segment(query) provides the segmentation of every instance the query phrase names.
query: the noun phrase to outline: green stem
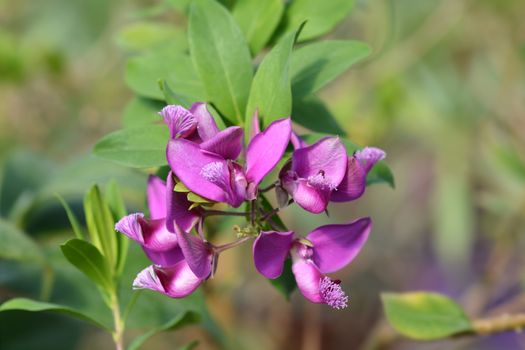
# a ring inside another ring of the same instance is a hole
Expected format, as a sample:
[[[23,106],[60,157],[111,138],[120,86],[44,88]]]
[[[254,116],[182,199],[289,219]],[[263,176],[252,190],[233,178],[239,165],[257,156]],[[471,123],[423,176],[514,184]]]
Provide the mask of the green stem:
[[[208,216],[246,216],[250,214],[246,212],[222,211],[218,210],[217,210],[206,210],[203,215],[203,216],[207,217]]]
[[[120,308],[116,293],[115,291],[112,297],[111,307],[113,316],[114,324],[114,330],[112,334],[115,345],[115,350],[124,350],[123,338],[124,330],[124,322],[121,317]]]
[[[504,332],[507,331],[514,331],[519,332],[525,328],[525,314],[505,314],[496,317],[483,319],[474,320],[473,325],[474,333],[480,335]]]
[[[216,253],[220,253],[224,251],[232,248],[242,244],[247,241],[255,237],[251,236],[247,236],[233,242],[215,247],[215,251]]]

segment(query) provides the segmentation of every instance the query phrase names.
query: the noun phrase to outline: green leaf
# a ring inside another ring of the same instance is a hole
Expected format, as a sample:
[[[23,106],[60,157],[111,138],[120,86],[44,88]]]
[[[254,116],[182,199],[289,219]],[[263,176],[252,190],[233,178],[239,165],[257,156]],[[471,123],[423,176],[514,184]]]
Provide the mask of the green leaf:
[[[207,94],[208,101],[214,104],[224,117],[234,124],[242,124],[245,109],[253,74],[249,49],[242,33],[234,19],[224,7],[212,0],[197,0],[192,3],[190,10],[188,37],[191,55]]]
[[[150,125],[140,127],[124,129],[111,133],[107,135],[97,142],[93,150],[94,154],[102,158],[127,166],[141,168],[161,166],[167,164],[165,153],[167,142],[169,138],[169,129],[164,125]]]
[[[182,30],[172,25],[166,23],[150,22],[139,22],[129,24],[122,28],[117,35],[117,43],[122,47],[129,50],[144,50],[153,48],[162,45],[171,45],[172,48],[180,52],[187,50],[188,46],[185,34]]]
[[[0,259],[43,263],[45,258],[39,246],[24,232],[6,220],[0,218]]]
[[[193,192],[189,192],[188,191],[187,196],[188,201],[195,203],[202,204],[212,204],[215,202],[212,202],[209,200],[198,195]]]
[[[194,340],[179,348],[178,350],[191,350],[197,347],[199,343],[199,341],[198,340]]]
[[[159,48],[142,55],[130,58],[126,65],[125,80],[127,84],[133,91],[142,96],[160,100],[164,100],[164,93],[159,89],[158,81],[162,79],[167,81],[173,90],[190,97],[192,101],[202,100],[205,95],[204,89],[191,60],[188,55],[174,51],[169,48]]]
[[[313,131],[343,136],[346,133],[341,128],[335,118],[328,109],[326,105],[317,96],[312,95],[301,99],[294,99],[292,113],[294,121],[299,124]]]
[[[264,194],[259,194],[260,204],[265,211],[265,212],[269,212],[274,209],[272,204],[269,201]],[[271,220],[278,226],[280,230],[284,231],[288,231],[287,227],[286,226],[279,216],[280,215],[273,215]],[[265,230],[272,230],[271,225],[270,227],[269,225],[264,227]]]
[[[167,0],[168,5],[169,4],[179,11],[187,14],[189,6],[192,1],[193,0]]]
[[[117,182],[113,179],[106,186],[105,194],[105,198],[113,215],[114,220],[112,221],[116,222],[123,217],[127,215],[127,211],[120,189]],[[117,276],[121,274],[123,270],[126,261],[128,248],[129,244],[129,240],[127,236],[123,234],[117,234],[117,251],[116,274]]]
[[[55,194],[55,195],[62,205],[65,210],[70,223],[73,229],[75,236],[79,239],[83,239],[86,237],[75,215],[72,211],[70,207],[63,197],[58,194]]]
[[[105,190],[105,200],[108,205],[110,210],[113,215],[114,222],[118,221],[121,218],[127,214],[127,210],[124,202],[120,188],[117,182],[113,179],[107,183]]]
[[[191,107],[191,98],[183,94],[177,93],[171,89],[168,83],[164,80],[159,80],[159,89],[163,92],[165,101],[169,104],[177,105],[181,105],[188,109]]]
[[[93,245],[86,241],[78,239],[72,239],[61,245],[62,252],[68,261],[104,290],[109,291],[113,290],[114,286],[112,281],[111,272],[108,262],[98,249]]]
[[[395,182],[393,174],[391,170],[384,161],[380,161],[375,164],[371,171],[368,173],[366,181],[368,186],[373,184],[384,183],[388,184],[391,188],[395,188]]]
[[[161,102],[154,100],[139,97],[135,97],[125,107],[122,119],[122,123],[124,128],[129,128],[141,126],[151,124],[162,120],[158,113],[163,108],[165,104]]]
[[[297,32],[292,32],[284,36],[280,41],[266,56],[261,63],[254,77],[248,102],[246,114],[246,120],[247,130],[249,130],[253,113],[258,110],[260,117],[266,126],[276,119],[291,116],[292,106],[292,99],[290,73],[290,59],[293,46],[295,42]]]
[[[164,324],[158,327],[153,329],[142,335],[135,338],[128,347],[127,350],[136,350],[140,348],[146,340],[147,340],[158,333],[166,331],[172,331],[178,329],[187,325],[197,323],[200,321],[200,317],[198,313],[191,311],[188,311],[180,313],[171,320]]]
[[[7,301],[0,305],[0,312],[11,311],[47,312],[51,312],[55,313],[64,314],[83,321],[86,321],[98,327],[111,332],[110,327],[106,326],[87,315],[77,310],[66,306],[43,302],[33,300],[24,298],[15,298]]]
[[[469,319],[465,314],[461,307],[449,298],[443,295],[435,293],[416,292],[402,294],[388,293],[383,293],[381,296],[386,316],[389,322],[395,330],[404,335],[411,338],[421,340],[433,340],[472,330],[472,326]]]
[[[364,43],[356,41],[334,40],[330,41],[324,41],[306,45],[295,51],[292,55],[291,73],[292,79],[292,89],[294,98],[303,96],[317,91],[348,69],[352,65],[368,56],[371,52],[370,47]],[[305,27],[306,32],[309,23]]]
[[[110,267],[112,268],[116,266],[118,250],[117,237],[114,227],[115,222],[113,216],[107,203],[102,197],[98,186],[94,185],[86,194],[84,198],[84,210],[88,232],[92,242],[101,252],[107,260]]]
[[[250,46],[251,52],[254,54],[258,53],[270,39],[280,20],[284,9],[283,1],[279,0],[238,0],[233,9],[233,15],[243,32]]]
[[[299,37],[300,41],[312,39],[320,36],[329,32],[347,16],[353,8],[354,0],[330,0],[326,1],[314,0],[293,0],[286,12],[286,18],[284,32],[292,30],[305,21],[307,21],[307,25]]]
[[[31,206],[36,192],[42,188],[56,172],[56,167],[51,162],[41,155],[21,150],[13,150],[8,156],[2,164],[0,175],[0,215],[4,217],[14,218],[18,219],[20,213],[25,211],[20,208],[26,208]],[[46,173],[46,177],[41,175]]]
[[[284,295],[287,300],[289,300],[291,294],[295,289],[297,285],[291,268],[292,264],[291,259],[288,258],[285,262],[282,275],[277,278],[269,281],[276,289]]]

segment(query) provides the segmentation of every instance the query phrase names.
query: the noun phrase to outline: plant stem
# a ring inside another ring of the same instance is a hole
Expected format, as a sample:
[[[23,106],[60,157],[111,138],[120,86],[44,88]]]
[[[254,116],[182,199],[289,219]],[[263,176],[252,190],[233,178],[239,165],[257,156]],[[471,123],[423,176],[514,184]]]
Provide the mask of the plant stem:
[[[123,339],[124,327],[124,323],[121,317],[120,308],[117,295],[115,291],[112,297],[112,311],[114,322],[113,340],[114,340],[116,350],[124,350]]]
[[[253,227],[255,225],[255,221],[256,211],[257,202],[256,200],[252,200],[250,203],[250,222]]]
[[[275,208],[270,211],[264,214],[261,220],[262,221],[266,221],[273,217],[276,214],[281,210],[279,208]]]
[[[215,252],[218,253],[222,252],[226,250],[230,249],[242,244],[247,241],[253,238],[255,238],[251,236],[246,236],[248,237],[244,237],[233,242],[218,246],[215,247]]]
[[[251,213],[243,212],[226,211],[216,210],[206,210],[203,215],[206,217],[209,216],[246,216],[250,214]]]
[[[267,192],[276,187],[277,182],[275,182],[270,185],[264,188],[258,190],[258,192],[263,193]]]
[[[525,329],[525,313],[521,313],[517,314],[504,314],[500,316],[489,318],[474,320],[473,325],[474,333],[479,335],[483,335],[508,331],[514,331],[519,332]]]

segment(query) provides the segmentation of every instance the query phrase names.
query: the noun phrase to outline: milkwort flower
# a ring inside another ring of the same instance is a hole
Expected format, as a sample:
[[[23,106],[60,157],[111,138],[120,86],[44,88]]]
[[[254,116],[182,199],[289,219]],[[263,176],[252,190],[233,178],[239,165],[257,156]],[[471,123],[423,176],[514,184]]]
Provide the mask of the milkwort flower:
[[[327,225],[319,227],[308,234],[305,239],[296,237],[293,231],[284,232],[270,231],[262,232],[256,239],[253,246],[254,262],[257,270],[264,276],[270,279],[275,279],[282,274],[284,263],[289,253],[292,258],[292,270],[299,289],[305,298],[314,303],[323,303],[337,309],[346,308],[348,298],[339,285],[340,281],[331,279],[324,274],[338,271],[350,263],[357,255],[365,243],[371,230],[371,220],[367,218],[362,218],[350,223],[338,225]]]
[[[257,187],[263,179],[276,165],[282,157],[289,142],[291,133],[291,121],[289,117],[272,122],[263,132],[258,133],[252,138],[245,151],[245,166],[241,166],[236,160],[242,151],[243,135],[242,128],[235,126],[227,128],[214,134],[208,133],[209,138],[203,140],[200,144],[183,138],[176,138],[169,141],[167,148],[167,160],[173,172],[188,189],[202,197],[214,202],[222,202],[236,208],[246,200],[254,200],[257,195]]]
[[[115,225],[115,229],[140,244],[148,257],[155,264],[148,267],[139,273],[133,284],[134,289],[146,288],[155,290],[174,298],[178,298],[186,296],[193,292],[203,280],[195,276],[184,257],[183,251],[176,235],[168,231],[166,224],[166,214],[170,213],[169,218],[176,221],[186,230],[190,229],[199,221],[200,214],[198,209],[188,209],[191,205],[184,194],[166,190],[173,187],[173,182],[171,172],[167,178],[168,186],[159,178],[151,175],[148,180],[147,197],[150,218],[146,219],[143,213],[135,213],[124,217]]]
[[[283,168],[280,173],[280,185],[293,199],[302,208],[313,213],[320,213],[326,210],[329,201],[338,202],[344,202],[358,199],[363,193],[366,186],[366,176],[375,164],[385,157],[385,153],[377,148],[367,147],[349,157],[344,146],[338,137],[326,137],[309,146],[294,134],[292,138],[292,142],[296,148],[292,155],[292,159]]]
[[[205,103],[196,103],[188,110],[180,106],[167,106],[160,112],[170,131],[166,154],[171,171],[165,183],[157,177],[150,177],[148,183],[148,201],[151,217],[146,220],[141,212],[120,219],[115,228],[139,243],[154,264],[140,272],[134,282],[134,288],[148,288],[176,298],[190,294],[205,280],[213,276],[219,253],[255,237],[253,252],[256,269],[266,277],[274,280],[282,274],[285,260],[290,256],[292,260],[292,270],[301,293],[311,302],[327,304],[337,309],[345,308],[349,299],[341,288],[339,282],[325,275],[337,271],[351,262],[365,243],[371,228],[371,219],[363,218],[347,224],[322,226],[309,233],[305,238],[297,237],[293,231],[281,232],[272,222],[272,217],[281,209],[264,206],[259,193],[276,186],[278,201],[288,203],[288,193],[304,209],[316,213],[324,211],[329,201],[346,201],[356,199],[363,193],[367,174],[377,161],[384,158],[384,152],[375,148],[365,148],[349,157],[340,139],[336,137],[326,137],[309,146],[292,132],[290,117],[274,121],[261,133],[256,112],[253,117],[248,146],[243,148],[243,131],[238,125],[219,130]],[[246,216],[249,223],[241,232],[242,239],[217,247],[208,241],[202,229],[205,218],[210,215],[229,215]],[[213,203],[225,203],[236,208],[246,201],[251,201],[249,212],[227,212],[202,208],[191,202],[187,193],[175,191],[177,180],[186,189]],[[278,183],[259,191],[259,184],[281,159],[290,140],[295,148],[290,161],[280,170]],[[243,166],[238,159],[242,152],[245,161]],[[262,231],[271,228],[275,231]]]

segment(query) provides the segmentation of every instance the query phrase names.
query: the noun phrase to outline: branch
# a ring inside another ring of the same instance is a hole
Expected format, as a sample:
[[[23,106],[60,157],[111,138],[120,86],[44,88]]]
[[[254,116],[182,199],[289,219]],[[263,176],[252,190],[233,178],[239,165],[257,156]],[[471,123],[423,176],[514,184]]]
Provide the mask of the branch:
[[[247,212],[222,211],[218,210],[205,210],[203,215],[204,217],[211,216],[241,216],[245,217],[246,216],[251,214]]]
[[[516,314],[504,314],[500,316],[489,318],[473,320],[473,330],[474,334],[480,335],[484,335],[509,331],[513,331],[520,332],[525,328],[525,313],[520,313]]]

